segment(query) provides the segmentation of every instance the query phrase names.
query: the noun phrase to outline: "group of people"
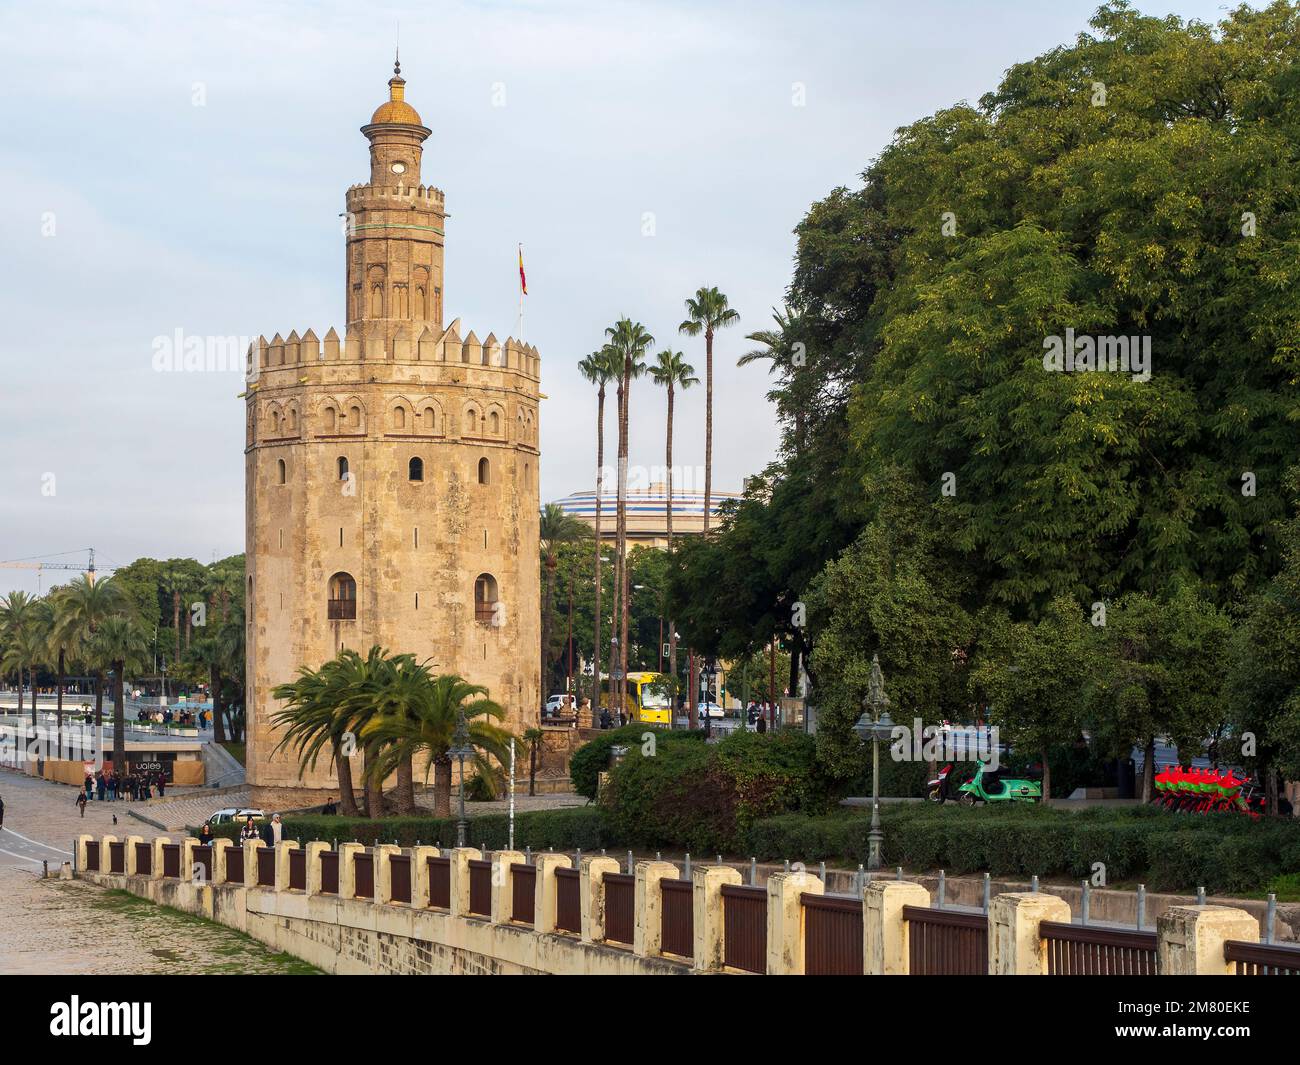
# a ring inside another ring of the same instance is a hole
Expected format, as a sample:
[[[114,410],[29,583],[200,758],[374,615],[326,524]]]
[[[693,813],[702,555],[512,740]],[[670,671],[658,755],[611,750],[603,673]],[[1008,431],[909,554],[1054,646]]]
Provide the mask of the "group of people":
[[[119,774],[110,769],[106,774],[101,768],[93,775],[86,775],[83,788],[84,794],[82,801],[90,801],[96,797],[99,801],[117,801],[122,800],[143,801],[155,796],[161,797],[165,796],[166,780],[162,772]]]
[[[210,711],[199,711],[197,714],[189,710],[174,711],[169,707],[163,709],[151,711],[141,708],[137,713],[137,722],[143,724],[150,723],[164,725],[176,724],[182,726],[190,726],[197,725],[200,730],[205,730],[210,719]]]

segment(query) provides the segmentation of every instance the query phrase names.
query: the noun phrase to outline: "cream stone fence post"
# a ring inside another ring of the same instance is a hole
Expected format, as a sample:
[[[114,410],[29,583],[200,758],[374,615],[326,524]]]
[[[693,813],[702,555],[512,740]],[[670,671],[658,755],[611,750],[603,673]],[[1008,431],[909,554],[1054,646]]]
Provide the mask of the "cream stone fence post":
[[[634,870],[634,954],[643,957],[654,957],[662,955],[663,903],[662,880],[678,880],[678,871],[674,863],[662,861],[637,861]]]
[[[420,845],[411,848],[411,906],[424,909],[429,906],[430,895],[429,858],[440,856],[438,847]]]
[[[100,871],[106,873],[110,871],[112,866],[111,855],[111,844],[117,842],[117,837],[114,835],[104,835],[100,841]],[[123,867],[125,870],[125,862]]]
[[[523,852],[504,850],[493,853],[492,863],[491,920],[493,924],[508,924],[512,922],[514,873],[512,867],[516,863],[524,864],[525,858]]]
[[[1236,965],[1225,960],[1224,945],[1228,940],[1259,942],[1259,928],[1256,918],[1244,910],[1218,905],[1174,906],[1162,913],[1157,921],[1157,973],[1172,975],[1232,975]]]
[[[295,840],[282,839],[274,848],[275,852],[274,867],[274,890],[279,891],[288,891],[290,882],[290,853],[299,848],[299,844]]]
[[[739,870],[723,866],[697,866],[692,871],[693,909],[693,968],[698,971],[708,972],[719,971],[723,968],[725,923],[724,906],[721,890],[724,885],[738,885],[743,881]]]
[[[605,891],[603,878],[606,873],[619,873],[620,865],[616,859],[604,856],[583,856],[579,869],[579,890],[582,934],[582,942],[599,943],[605,940]]]
[[[227,884],[226,869],[227,850],[233,846],[232,841],[225,838],[215,838],[211,845],[212,884]]]
[[[194,882],[194,866],[193,853],[198,844],[198,839],[187,837],[181,840],[180,862],[179,871],[181,880],[187,883]]]
[[[464,847],[451,848],[449,873],[450,877],[449,892],[450,912],[452,916],[465,917],[469,915],[470,899],[470,872],[468,863],[472,860],[481,860],[481,852],[478,848]]]
[[[77,870],[82,873],[87,872],[87,844],[94,841],[94,837],[89,834],[82,834],[77,837],[76,844],[76,860]]]
[[[535,867],[534,929],[537,934],[555,933],[557,916],[557,887],[555,870],[561,868],[572,869],[572,860],[568,855],[549,852],[536,854],[534,861]]]
[[[355,872],[355,856],[365,850],[365,846],[358,842],[339,843],[338,849],[339,887],[338,898],[343,899],[354,899],[356,883]]]
[[[373,849],[374,861],[374,900],[376,904],[392,904],[392,892],[391,859],[394,854],[401,854],[402,847],[394,844],[376,844]]]
[[[163,857],[163,847],[171,843],[170,837],[162,836],[155,838],[152,842],[152,854],[150,879],[162,879],[164,862]]]
[[[330,849],[330,844],[324,841],[315,840],[307,843],[305,847],[305,888],[308,895],[321,895],[322,876],[320,855]]]
[[[244,886],[250,888],[258,887],[258,852],[265,845],[261,839],[244,840],[242,844],[244,859]]]
[[[138,875],[136,845],[144,842],[143,837],[139,836],[127,836],[125,843],[125,863],[124,867],[127,875]]]
[[[1016,892],[997,895],[991,900],[988,917],[988,974],[993,975],[1047,975],[1047,945],[1039,927],[1043,921],[1070,923],[1071,917],[1069,905],[1062,898],[1039,892]]]
[[[769,975],[803,975],[805,970],[804,961],[804,912],[801,895],[805,893],[820,895],[824,893],[824,883],[817,877],[803,870],[771,874],[767,881],[767,953],[766,970]]]
[[[929,892],[920,884],[907,881],[881,881],[870,882],[863,891],[863,957],[865,973],[873,975],[907,975],[910,970],[910,926],[903,913],[905,906],[929,907],[931,903]]]

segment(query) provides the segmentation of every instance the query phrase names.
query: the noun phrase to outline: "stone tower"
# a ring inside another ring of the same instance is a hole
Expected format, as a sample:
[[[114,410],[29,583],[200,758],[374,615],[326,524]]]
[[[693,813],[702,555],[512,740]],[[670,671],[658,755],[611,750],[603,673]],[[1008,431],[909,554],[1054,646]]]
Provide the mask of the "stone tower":
[[[441,190],[421,183],[422,149],[430,131],[404,97],[405,84],[396,66],[389,97],[361,130],[370,143],[370,181],[349,189],[346,198],[346,334],[291,331],[249,347],[246,402],[247,769],[256,802],[273,808],[322,801],[324,790],[338,790],[326,756],[300,776],[295,752],[273,753],[280,736],[271,723],[274,685],[292,680],[301,665],[317,668],[346,646],[364,654],[373,644],[429,660],[435,672],[453,672],[488,688],[517,734],[537,720],[539,709],[540,594],[538,556],[539,356],[534,346],[463,331],[458,319],[443,327],[444,196]]]

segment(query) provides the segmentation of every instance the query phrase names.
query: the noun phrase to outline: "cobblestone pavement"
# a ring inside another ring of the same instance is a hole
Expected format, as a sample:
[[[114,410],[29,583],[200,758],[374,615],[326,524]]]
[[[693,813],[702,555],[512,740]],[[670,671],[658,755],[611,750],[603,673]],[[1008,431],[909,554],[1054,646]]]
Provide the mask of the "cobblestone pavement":
[[[84,882],[41,879],[42,861],[48,861],[52,874],[68,859],[76,835],[136,835],[148,840],[164,833],[125,814],[129,805],[144,809],[146,804],[90,802],[82,819],[75,804],[75,789],[0,769],[0,797],[5,802],[4,826],[0,833],[0,974],[191,973],[285,973],[314,971],[299,961],[273,952],[232,930],[157,906],[123,893],[109,892]],[[207,812],[226,804],[219,796],[206,798]],[[205,800],[179,800],[177,806]],[[165,804],[154,802],[154,811]]]

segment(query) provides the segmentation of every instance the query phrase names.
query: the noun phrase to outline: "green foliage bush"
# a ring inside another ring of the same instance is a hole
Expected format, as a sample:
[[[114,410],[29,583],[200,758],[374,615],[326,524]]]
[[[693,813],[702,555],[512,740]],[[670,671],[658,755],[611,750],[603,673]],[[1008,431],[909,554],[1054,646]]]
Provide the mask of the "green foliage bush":
[[[577,749],[570,758],[570,779],[576,792],[593,801],[596,797],[599,774],[609,768],[610,748],[617,746],[629,746],[642,743],[642,735],[650,730],[647,725],[635,723],[605,732]],[[665,733],[662,735],[680,735],[680,733]]]

